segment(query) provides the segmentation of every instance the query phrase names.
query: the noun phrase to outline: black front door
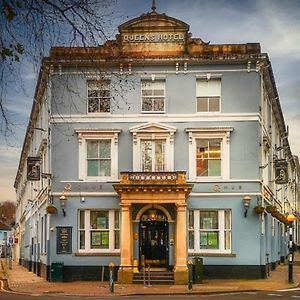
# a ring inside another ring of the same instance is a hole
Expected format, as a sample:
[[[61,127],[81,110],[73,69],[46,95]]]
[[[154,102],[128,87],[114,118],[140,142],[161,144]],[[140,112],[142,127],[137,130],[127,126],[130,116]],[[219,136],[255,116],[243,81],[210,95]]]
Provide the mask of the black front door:
[[[168,249],[168,222],[164,221],[140,221],[140,260],[141,264],[145,264],[146,265],[150,264],[150,266],[155,267],[155,266],[160,267],[167,267]]]

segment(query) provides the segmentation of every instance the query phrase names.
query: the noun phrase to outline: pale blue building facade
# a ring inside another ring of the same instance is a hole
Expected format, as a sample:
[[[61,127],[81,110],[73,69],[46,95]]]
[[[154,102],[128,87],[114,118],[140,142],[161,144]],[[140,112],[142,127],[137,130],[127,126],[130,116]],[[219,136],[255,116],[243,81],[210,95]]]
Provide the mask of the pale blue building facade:
[[[162,269],[174,273],[174,282],[179,285],[187,281],[187,261],[196,257],[202,257],[204,267],[204,278],[264,278],[281,262],[286,260],[288,252],[286,214],[293,214],[298,218],[299,204],[299,161],[290,151],[287,128],[283,116],[269,59],[258,44],[211,45],[190,36],[188,24],[154,11],[120,25],[117,38],[87,52],[79,48],[53,48],[49,56],[45,58],[36,89],[36,94],[15,183],[18,204],[15,236],[19,236],[19,243],[15,247],[15,255],[20,263],[44,278],[51,280],[51,267],[53,263],[63,262],[63,281],[100,279],[102,267],[106,278],[109,263],[114,263],[116,275],[126,282],[134,282],[133,265]],[[28,158],[37,158],[39,171],[38,178],[28,178]],[[298,219],[293,224],[295,245],[299,242]],[[56,214],[48,211],[49,204],[56,206]],[[261,205],[265,210],[259,213],[254,210]],[[271,206],[277,210],[271,215]],[[278,170],[280,161],[284,165]]]

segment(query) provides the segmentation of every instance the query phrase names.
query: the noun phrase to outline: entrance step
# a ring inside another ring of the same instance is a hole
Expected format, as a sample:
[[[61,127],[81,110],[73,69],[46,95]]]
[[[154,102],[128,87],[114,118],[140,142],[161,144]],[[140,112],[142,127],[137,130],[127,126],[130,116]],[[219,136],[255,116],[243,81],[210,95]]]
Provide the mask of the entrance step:
[[[152,268],[150,271],[150,283],[151,285],[156,284],[174,284],[174,273],[163,268],[161,269],[156,269]],[[144,274],[142,269],[139,273],[134,273],[133,278],[133,283],[136,284],[144,284]],[[146,270],[145,275],[145,284],[148,285],[148,270]]]

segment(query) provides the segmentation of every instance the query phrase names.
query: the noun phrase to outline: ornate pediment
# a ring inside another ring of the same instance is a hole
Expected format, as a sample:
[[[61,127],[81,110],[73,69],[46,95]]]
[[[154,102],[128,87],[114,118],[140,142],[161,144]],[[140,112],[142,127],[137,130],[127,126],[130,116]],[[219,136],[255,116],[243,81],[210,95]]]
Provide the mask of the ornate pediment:
[[[130,132],[133,133],[172,133],[176,132],[176,128],[174,127],[159,123],[146,123],[130,128]]]
[[[177,19],[168,16],[164,14],[159,14],[155,12],[144,14],[139,17],[126,22],[122,24],[118,27],[120,33],[137,32],[137,31],[146,32],[144,31],[153,32],[177,31],[184,32],[189,32],[189,25]]]

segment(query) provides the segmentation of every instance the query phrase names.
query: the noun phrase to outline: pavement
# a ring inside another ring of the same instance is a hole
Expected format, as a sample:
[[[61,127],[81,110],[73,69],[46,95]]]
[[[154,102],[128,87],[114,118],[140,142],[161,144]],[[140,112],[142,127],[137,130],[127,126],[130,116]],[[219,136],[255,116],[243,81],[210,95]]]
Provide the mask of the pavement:
[[[247,280],[243,279],[239,280],[217,279],[204,280],[202,284],[194,284],[190,291],[186,285],[158,285],[146,286],[133,284],[127,285],[123,285],[116,283],[114,286],[114,293],[110,292],[108,282],[92,281],[60,282],[49,282],[23,267],[13,261],[10,269],[6,259],[1,259],[0,276],[2,284],[1,285],[2,290],[6,290],[13,293],[41,295],[44,294],[52,294],[86,296],[131,295],[156,294],[154,295],[165,294],[203,294],[258,291],[270,291],[290,289],[298,287],[300,283],[300,253],[294,253],[293,275],[294,283],[288,283],[288,264],[282,264],[278,265],[275,270],[270,271],[270,275],[267,279]]]

